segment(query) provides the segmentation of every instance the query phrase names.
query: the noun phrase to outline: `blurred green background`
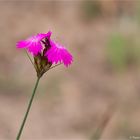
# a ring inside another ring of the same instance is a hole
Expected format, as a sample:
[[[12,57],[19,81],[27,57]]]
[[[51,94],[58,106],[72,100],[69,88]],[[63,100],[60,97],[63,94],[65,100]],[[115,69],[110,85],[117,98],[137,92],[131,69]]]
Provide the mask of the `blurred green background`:
[[[16,50],[16,42],[29,36],[38,33],[45,33],[49,30],[53,31],[52,38],[66,46],[69,51],[73,54],[74,60],[73,64],[68,68],[60,66],[50,71],[42,78],[29,116],[25,128],[23,132],[22,139],[27,140],[91,140],[99,139],[104,140],[126,140],[140,138],[140,1],[132,0],[119,0],[75,1],[38,1],[26,1],[22,0],[18,1],[6,1],[0,1],[0,140],[15,140],[15,138],[22,120],[31,92],[36,79],[36,73],[23,50]]]

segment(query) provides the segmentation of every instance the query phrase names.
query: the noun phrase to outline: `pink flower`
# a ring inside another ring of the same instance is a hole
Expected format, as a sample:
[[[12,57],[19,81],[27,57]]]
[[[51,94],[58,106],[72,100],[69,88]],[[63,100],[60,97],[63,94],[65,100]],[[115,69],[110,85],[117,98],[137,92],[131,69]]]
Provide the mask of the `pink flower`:
[[[38,55],[36,54],[41,53],[42,49],[42,47],[41,40],[46,37],[50,37],[51,33],[51,32],[46,33],[48,34],[37,34],[36,36],[32,36],[25,40],[20,40],[22,41],[17,42],[16,46],[18,47],[16,48],[25,48],[31,53],[34,55]]]
[[[49,32],[45,34],[43,33],[37,34],[36,36],[32,36],[25,40],[20,40],[22,41],[17,42],[17,48],[24,48],[26,49],[35,56],[39,54],[42,56],[41,59],[44,59],[44,55],[46,58],[46,62],[49,63],[53,64],[62,63],[67,67],[72,63],[73,59],[72,55],[68,52],[66,48],[52,40],[51,40],[50,36],[51,37],[52,32],[49,31]]]
[[[66,67],[70,65],[71,64],[73,60],[72,55],[65,49],[67,48],[65,48],[61,45],[55,42],[50,40],[50,44],[51,46],[49,50],[45,53],[45,55],[50,62],[57,64],[58,62],[63,63],[64,63],[64,64]]]

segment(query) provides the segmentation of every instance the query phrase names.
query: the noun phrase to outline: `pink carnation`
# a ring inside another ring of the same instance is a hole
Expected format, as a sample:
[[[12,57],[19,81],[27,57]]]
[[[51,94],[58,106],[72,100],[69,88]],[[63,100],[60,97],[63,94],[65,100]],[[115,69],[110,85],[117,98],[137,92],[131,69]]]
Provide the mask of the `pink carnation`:
[[[64,63],[64,64],[66,67],[70,65],[71,64],[73,60],[72,55],[68,52],[66,48],[65,48],[61,45],[55,42],[50,39],[52,32],[49,31],[49,32],[45,34],[41,33],[42,34],[37,34],[36,36],[32,36],[25,40],[20,40],[22,41],[17,42],[17,48],[24,48],[26,49],[35,56],[39,54],[39,53],[44,56],[45,56],[47,60],[53,64],[53,63],[57,64],[58,63]],[[42,46],[43,45],[45,46]]]

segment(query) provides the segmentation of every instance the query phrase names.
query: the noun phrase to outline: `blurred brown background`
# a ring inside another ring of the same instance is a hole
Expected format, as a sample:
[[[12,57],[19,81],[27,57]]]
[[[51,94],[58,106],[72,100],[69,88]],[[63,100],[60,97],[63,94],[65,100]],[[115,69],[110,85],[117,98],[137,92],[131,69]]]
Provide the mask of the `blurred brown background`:
[[[68,69],[61,65],[47,73],[42,79],[24,130],[21,139],[26,140],[92,140],[96,139],[107,140],[124,140],[140,138],[140,1],[132,0],[114,0],[80,1],[27,1],[21,0],[19,1],[0,1],[0,140],[15,140],[16,136],[28,103],[36,77],[36,73],[23,50],[17,50],[15,45],[18,40],[25,39],[29,36],[38,33],[45,33],[50,29],[53,33],[52,38],[65,45],[74,57],[74,62]]]

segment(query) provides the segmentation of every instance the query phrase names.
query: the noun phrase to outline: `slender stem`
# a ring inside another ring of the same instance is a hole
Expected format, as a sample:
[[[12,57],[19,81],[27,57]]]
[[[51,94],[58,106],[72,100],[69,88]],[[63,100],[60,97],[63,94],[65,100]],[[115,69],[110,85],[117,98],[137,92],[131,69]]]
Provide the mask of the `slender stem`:
[[[59,64],[53,66],[48,70],[50,70],[62,64],[63,63],[59,63]]]
[[[30,61],[34,67],[36,69],[35,65],[32,60],[30,56],[26,50],[25,51],[25,52]]]
[[[40,77],[38,77],[34,88],[29,102],[28,107],[23,120],[20,128],[18,134],[16,138],[16,140],[19,140],[24,127],[26,120],[28,115],[33,101],[36,91],[37,88],[39,83]]]

